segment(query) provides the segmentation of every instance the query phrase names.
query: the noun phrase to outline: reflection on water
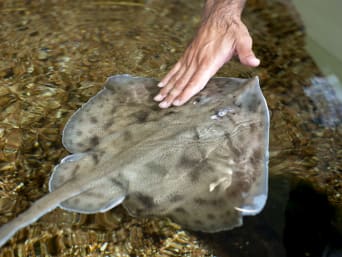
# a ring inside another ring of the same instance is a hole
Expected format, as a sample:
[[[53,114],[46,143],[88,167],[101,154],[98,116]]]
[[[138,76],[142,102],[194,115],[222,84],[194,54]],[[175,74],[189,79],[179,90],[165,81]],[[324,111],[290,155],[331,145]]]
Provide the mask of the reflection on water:
[[[331,127],[335,127],[339,126],[342,121],[342,100],[337,97],[335,89],[331,84],[329,78],[315,77],[311,79],[312,81],[310,86],[304,89],[305,94],[313,101],[315,106],[317,110],[315,114],[314,121],[324,126]]]
[[[311,85],[311,78],[321,74],[305,50],[303,29],[292,9],[286,1],[250,0],[244,17],[254,39],[255,51],[262,61],[261,67],[254,69],[245,68],[236,62],[231,62],[220,71],[219,76],[248,77],[259,74],[263,91],[272,112],[270,146],[270,196],[267,206],[261,215],[245,219],[245,226],[232,231],[211,235],[204,235],[185,231],[168,220],[131,218],[120,208],[102,215],[78,215],[56,210],[29,228],[22,230],[0,252],[0,256],[35,256],[44,255],[83,256],[87,255],[105,256],[111,254],[115,256],[244,256],[337,256],[341,252],[337,234],[342,232],[342,136],[341,121],[329,127],[317,121],[317,117],[327,118],[331,113],[326,110],[340,110],[334,105],[328,105],[324,98],[309,98],[303,90]],[[198,21],[201,8],[199,1],[73,1],[8,1],[0,2],[0,109],[0,224],[5,223],[17,214],[28,208],[31,202],[45,194],[51,168],[67,153],[62,146],[60,132],[69,116],[83,103],[98,91],[106,78],[113,74],[126,73],[161,78],[176,61],[193,34]],[[323,214],[318,214],[318,210],[324,210]]]

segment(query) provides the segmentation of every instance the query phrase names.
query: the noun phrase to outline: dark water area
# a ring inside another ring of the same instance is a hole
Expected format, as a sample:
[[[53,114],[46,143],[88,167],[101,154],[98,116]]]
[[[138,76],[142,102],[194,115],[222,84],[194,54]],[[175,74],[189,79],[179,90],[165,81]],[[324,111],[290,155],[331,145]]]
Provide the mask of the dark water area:
[[[273,177],[270,181],[270,193],[267,205],[264,210],[259,216],[245,218],[244,226],[231,231],[223,232],[211,235],[207,234],[198,234],[199,238],[206,244],[213,248],[216,256],[299,256],[315,256],[319,257],[326,256],[341,256],[342,236],[341,232],[336,229],[333,224],[336,216],[335,210],[328,201],[326,195],[319,193],[309,184],[303,181],[299,182],[294,186],[290,186],[290,181],[283,178]]]
[[[244,218],[244,226],[230,231],[214,234],[205,234],[182,230],[179,226],[166,219],[148,218],[136,219],[131,217],[120,207],[103,214],[89,215],[71,213],[58,209],[48,214],[37,222],[17,233],[0,251],[0,256],[220,256],[295,257],[299,256],[342,257],[342,129],[341,104],[308,53],[305,49],[305,30],[298,15],[289,1],[252,0],[248,2],[243,17],[252,35],[256,54],[261,60],[260,67],[253,69],[244,67],[235,59],[222,68],[217,75],[228,77],[247,77],[258,76],[271,113],[270,150],[270,190],[268,202],[263,212],[256,216]],[[71,114],[100,90],[107,77],[116,74],[126,73],[161,79],[178,59],[195,32],[200,18],[202,1],[38,1],[0,1],[0,210],[0,224],[4,224],[28,208],[30,204],[48,192],[47,184],[53,167],[68,153],[61,144],[61,131]]]

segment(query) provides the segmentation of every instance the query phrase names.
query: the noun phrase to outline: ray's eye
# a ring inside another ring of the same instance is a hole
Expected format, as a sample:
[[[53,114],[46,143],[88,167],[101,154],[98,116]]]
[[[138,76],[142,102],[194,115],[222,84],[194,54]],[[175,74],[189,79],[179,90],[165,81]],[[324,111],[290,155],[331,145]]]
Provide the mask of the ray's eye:
[[[215,114],[211,116],[211,119],[218,119],[222,118],[228,114],[234,114],[235,112],[235,110],[234,109],[230,107],[226,107],[226,108],[219,109]]]
[[[228,114],[229,113],[233,113],[231,114],[235,113],[235,110],[234,109],[230,107],[228,107],[218,110],[216,115],[219,115],[217,116],[222,117]]]

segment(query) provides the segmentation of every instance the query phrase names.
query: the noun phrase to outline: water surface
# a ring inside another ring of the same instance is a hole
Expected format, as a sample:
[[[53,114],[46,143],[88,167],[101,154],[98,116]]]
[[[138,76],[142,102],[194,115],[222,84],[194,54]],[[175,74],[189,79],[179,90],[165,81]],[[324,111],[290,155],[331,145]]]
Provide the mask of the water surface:
[[[342,224],[342,124],[337,102],[327,106],[326,85],[312,99],[303,90],[313,84],[312,79],[321,73],[305,49],[303,26],[295,11],[287,1],[249,1],[243,16],[253,37],[255,52],[262,61],[260,68],[252,69],[244,67],[234,60],[221,69],[218,76],[249,77],[258,75],[271,112],[270,161],[270,197],[263,214],[245,219],[245,226],[232,231],[210,235],[185,231],[168,220],[131,218],[120,207],[104,214],[92,215],[82,215],[56,210],[33,225],[19,232],[0,252],[0,256],[86,256],[217,256],[319,256],[339,253]],[[201,1],[32,1],[8,1],[0,3],[0,150],[0,224],[5,223],[47,192],[47,184],[52,167],[67,154],[61,143],[61,131],[69,116],[100,89],[106,78],[114,74],[127,73],[143,76],[162,78],[178,59],[194,33],[200,18]],[[335,97],[333,92],[328,94],[329,103]]]

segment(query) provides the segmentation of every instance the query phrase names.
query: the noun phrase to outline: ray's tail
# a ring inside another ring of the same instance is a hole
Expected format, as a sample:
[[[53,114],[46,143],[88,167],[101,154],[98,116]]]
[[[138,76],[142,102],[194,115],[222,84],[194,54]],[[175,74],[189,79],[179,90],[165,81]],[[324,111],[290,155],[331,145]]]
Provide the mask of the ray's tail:
[[[45,214],[53,210],[58,207],[60,203],[69,198],[75,195],[79,194],[79,190],[69,191],[63,187],[52,192],[33,203],[31,207],[27,210],[22,213],[14,219],[1,227],[0,228],[0,247],[2,247],[16,232],[25,227],[33,223]]]

